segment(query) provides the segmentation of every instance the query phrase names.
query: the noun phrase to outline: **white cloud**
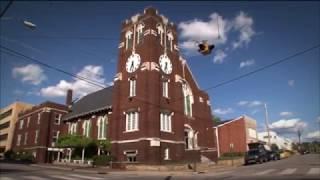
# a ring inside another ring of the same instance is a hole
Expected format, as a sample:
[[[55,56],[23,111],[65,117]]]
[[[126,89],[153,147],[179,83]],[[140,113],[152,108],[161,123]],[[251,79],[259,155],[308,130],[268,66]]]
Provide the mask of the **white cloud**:
[[[305,138],[310,139],[318,139],[319,141],[320,137],[320,131],[319,130],[317,131],[311,132],[306,135]]]
[[[179,23],[178,27],[181,31],[180,35],[183,40],[180,46],[184,51],[188,54],[196,52],[197,47],[195,42],[204,40],[208,40],[209,43],[213,43],[217,46],[226,44],[231,33],[231,32],[236,34],[237,40],[232,41],[232,45],[233,49],[239,48],[244,45],[248,45],[254,35],[256,34],[253,28],[254,21],[252,17],[241,11],[235,18],[227,20],[217,13],[212,13],[207,21],[199,19],[195,19]]]
[[[209,17],[209,21],[205,21],[197,19],[195,19],[179,23],[178,28],[182,30],[181,31],[180,35],[184,40],[181,45],[181,48],[185,50],[196,50],[197,48],[196,44],[194,43],[197,41],[208,40],[209,43],[213,43],[216,45],[220,44],[224,44],[227,40],[227,33],[230,29],[229,23],[224,19],[217,13],[212,13]],[[220,38],[218,38],[219,36],[220,34]]]
[[[29,83],[34,85],[38,85],[43,81],[47,79],[46,75],[45,75],[43,70],[39,65],[35,64],[28,64],[28,65],[20,67],[17,67],[13,68],[12,73],[15,78],[21,78],[22,82],[24,82]]]
[[[242,106],[246,105],[250,102],[246,101],[241,101],[237,103],[239,104],[237,105]]]
[[[251,59],[252,60],[242,61],[240,64],[240,68],[248,67],[254,65],[255,64],[255,60]]]
[[[74,95],[77,96],[82,96],[87,95],[87,94],[98,90],[102,88],[101,87],[93,85],[81,80],[77,79],[74,79],[70,81],[62,80],[57,84],[56,85],[47,87],[40,90],[40,94],[45,97],[60,97],[65,96],[66,92],[68,89],[72,89],[74,91]],[[101,66],[87,65],[78,73],[77,72],[77,76],[84,77],[86,78],[94,81],[101,84],[105,84],[105,80],[103,77],[103,67]],[[112,85],[110,82],[108,85]]]
[[[242,47],[244,45],[248,45],[252,38],[255,34],[255,32],[253,28],[253,22],[254,24],[253,18],[248,16],[248,15],[241,11],[238,15],[233,22],[233,29],[237,31],[239,31],[240,34],[238,40],[233,42],[232,44],[234,49]]]
[[[213,59],[213,62],[216,64],[221,64],[225,61],[224,60],[227,56],[227,54],[222,50],[218,50],[218,52],[217,50]]]
[[[295,83],[295,80],[289,80],[288,83],[289,86],[293,87]]]
[[[287,133],[293,133],[300,129],[302,129],[302,130],[307,127],[307,123],[298,118],[295,118],[291,119],[282,119],[272,123],[270,126],[270,128],[278,132]]]
[[[255,107],[259,106],[263,104],[263,102],[256,100],[253,101],[241,101],[237,103],[239,106]]]
[[[284,111],[285,112],[280,112],[280,116],[287,117],[292,116],[294,114],[292,112],[288,112]]]
[[[215,115],[216,114],[223,115],[229,114],[233,112],[233,109],[232,108],[228,108],[224,109],[222,108],[218,108],[214,110]]]

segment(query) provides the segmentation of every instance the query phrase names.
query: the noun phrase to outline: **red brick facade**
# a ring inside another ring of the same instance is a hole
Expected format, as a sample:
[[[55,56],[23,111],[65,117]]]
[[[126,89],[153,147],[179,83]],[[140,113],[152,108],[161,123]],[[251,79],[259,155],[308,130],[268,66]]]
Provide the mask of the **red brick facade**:
[[[241,116],[241,117],[234,119],[217,126],[214,128],[216,132],[218,135],[217,134],[218,141],[217,139],[219,154],[220,156],[224,154],[224,153],[237,152],[245,152],[249,149],[248,148],[247,144],[251,141],[256,141],[258,137],[250,137],[249,130],[250,129],[255,130],[256,126],[255,121],[249,120],[247,116]]]
[[[166,18],[159,16],[157,10],[151,8],[147,8],[142,15],[138,15],[123,23],[120,38],[119,55],[117,72],[114,84],[112,107],[112,116],[109,122],[109,128],[108,135],[112,142],[112,153],[116,158],[117,161],[128,161],[128,152],[133,153],[135,157],[134,161],[147,164],[162,164],[168,162],[195,161],[200,161],[201,154],[213,160],[216,160],[216,144],[214,140],[215,136],[212,128],[211,111],[209,97],[205,92],[200,90],[186,62],[181,56],[177,47],[178,39],[176,26],[168,22]],[[128,57],[134,52],[141,56],[141,62],[138,69],[134,72],[130,73],[126,71],[126,65]],[[159,65],[159,57],[164,54],[166,41],[168,46],[166,53],[172,63],[172,72],[169,74],[164,73]],[[183,86],[188,86],[192,93],[192,115],[186,115],[184,105],[185,101],[183,91]],[[138,112],[138,128],[134,131],[126,131],[127,124],[126,115],[132,112]],[[171,132],[160,131],[160,113],[166,113],[170,114],[171,120]],[[139,32],[135,31],[139,26],[139,24],[143,24],[143,33],[142,41],[135,40],[135,49],[127,45],[127,36],[129,31],[138,33],[131,35],[134,41],[137,37]],[[186,149],[185,131],[186,129],[192,138],[197,134],[197,144],[194,139],[188,142],[193,144],[190,149]],[[130,79],[136,80],[136,95],[129,98]],[[163,81],[168,81],[168,97],[163,97]],[[159,26],[163,27],[164,34],[161,39],[161,34],[158,28]],[[173,39],[170,46],[169,36],[165,35],[171,33]],[[165,160],[166,148],[168,148],[168,154],[169,158]]]
[[[62,115],[66,114],[68,109],[65,105],[58,104],[51,102],[45,102],[41,104],[19,114],[18,121],[16,122],[13,141],[12,148],[15,152],[22,153],[31,153],[34,155],[36,162],[43,163],[48,162],[52,162],[56,155],[53,151],[48,151],[48,148],[54,148],[55,144],[55,141],[61,134],[65,126],[61,119]],[[60,116],[60,120],[58,119]]]

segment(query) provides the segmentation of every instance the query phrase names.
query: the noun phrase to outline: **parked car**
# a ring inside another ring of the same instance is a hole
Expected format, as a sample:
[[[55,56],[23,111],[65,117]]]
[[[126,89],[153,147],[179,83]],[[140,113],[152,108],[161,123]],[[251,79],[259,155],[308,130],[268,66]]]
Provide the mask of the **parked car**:
[[[252,149],[248,151],[245,156],[245,165],[252,163],[260,163],[267,162],[268,160],[268,155],[267,151],[266,151],[262,149]]]
[[[268,157],[268,159],[269,161],[274,160],[280,160],[280,153],[281,152],[277,151],[269,150],[271,151],[267,151]]]

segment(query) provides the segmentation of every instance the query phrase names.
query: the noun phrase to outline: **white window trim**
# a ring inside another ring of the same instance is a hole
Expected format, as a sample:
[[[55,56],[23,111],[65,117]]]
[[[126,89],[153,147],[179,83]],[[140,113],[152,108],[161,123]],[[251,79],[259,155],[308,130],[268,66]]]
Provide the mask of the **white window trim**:
[[[169,98],[169,82],[167,81],[163,81],[162,84],[162,93],[163,97]]]
[[[136,96],[136,79],[129,79],[129,97],[133,97]]]
[[[139,130],[138,126],[139,122],[139,114],[136,110],[135,112],[127,112],[126,115],[126,132],[130,132],[137,131]],[[132,121],[135,120],[134,122]]]
[[[169,148],[165,148],[164,153],[164,160],[170,160],[170,149]]]
[[[24,124],[24,119],[21,119],[19,123],[19,129],[22,129]]]
[[[39,131],[40,130],[36,130],[35,132],[35,136],[34,143],[37,144],[38,143]]]
[[[132,35],[133,33],[131,31],[127,31],[125,35],[126,39],[126,44],[125,42],[126,46],[126,51],[128,48],[129,39],[130,41],[132,39]]]
[[[107,126],[107,117],[106,115],[104,116],[99,116],[98,120],[97,121],[98,132],[97,137],[98,135],[97,139],[101,140],[105,140],[106,138],[106,131],[105,133]],[[99,126],[102,124],[102,128]],[[101,122],[102,120],[102,123]],[[101,131],[102,130],[102,133]]]
[[[25,146],[27,144],[28,136],[28,132],[25,132],[24,143]]]
[[[161,111],[160,116],[160,131],[167,132],[172,132],[172,115],[168,113],[162,113]]]
[[[21,144],[22,135],[20,134],[17,135],[17,140],[16,145],[18,146],[22,145]]]
[[[40,124],[41,115],[41,111],[40,113],[39,111],[37,119],[37,124]]]
[[[27,119],[27,129],[29,127],[30,123],[30,115]]]
[[[90,130],[91,126],[90,128],[91,124],[91,121],[89,120],[85,120],[83,123],[82,127],[83,129],[83,134],[82,132],[83,136],[88,137],[90,137]]]

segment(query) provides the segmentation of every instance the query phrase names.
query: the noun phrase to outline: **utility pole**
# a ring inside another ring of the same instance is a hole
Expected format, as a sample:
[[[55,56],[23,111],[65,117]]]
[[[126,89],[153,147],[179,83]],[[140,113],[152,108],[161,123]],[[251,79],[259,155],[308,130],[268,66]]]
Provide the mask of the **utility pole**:
[[[266,103],[264,104],[265,110],[265,121],[267,133],[268,139],[268,144],[270,147],[271,142],[270,144],[270,138],[269,123],[268,114],[267,107]]]

